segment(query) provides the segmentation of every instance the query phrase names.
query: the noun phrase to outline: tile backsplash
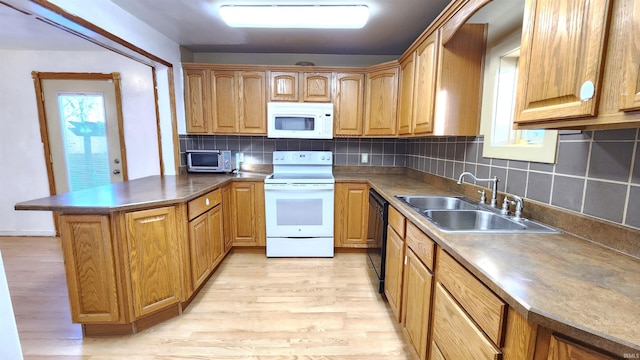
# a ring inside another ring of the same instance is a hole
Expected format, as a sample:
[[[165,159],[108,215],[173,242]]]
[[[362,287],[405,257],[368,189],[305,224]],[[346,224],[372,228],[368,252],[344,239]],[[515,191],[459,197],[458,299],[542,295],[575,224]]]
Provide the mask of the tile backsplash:
[[[328,150],[334,152],[335,166],[384,166],[405,167],[455,180],[464,171],[470,171],[482,178],[497,176],[500,180],[499,191],[517,195],[544,203],[627,226],[640,229],[640,142],[638,129],[623,129],[602,131],[585,131],[578,134],[560,135],[556,164],[551,164],[486,158],[482,156],[484,141],[483,137],[434,137],[407,139],[361,139],[305,140],[271,139],[263,137],[196,135],[180,135],[181,166],[186,164],[185,151],[201,149],[231,150],[234,156],[238,152],[244,152],[245,161],[260,164],[271,164],[273,150]],[[363,152],[368,154],[367,162],[361,162]]]

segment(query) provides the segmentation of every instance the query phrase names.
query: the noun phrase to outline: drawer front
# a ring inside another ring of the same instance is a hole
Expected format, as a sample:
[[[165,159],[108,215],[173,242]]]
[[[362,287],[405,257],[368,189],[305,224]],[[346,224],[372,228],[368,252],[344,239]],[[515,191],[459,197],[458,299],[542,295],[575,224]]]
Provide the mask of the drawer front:
[[[435,242],[414,225],[410,222],[407,223],[406,245],[411,248],[422,262],[426,265],[429,270],[433,271],[434,266]]]
[[[405,237],[406,220],[404,216],[394,208],[391,206],[389,206],[388,211],[388,222],[391,226],[402,239],[406,238]]]
[[[221,193],[220,188],[212,191],[189,202],[188,203],[188,217],[189,221],[195,218],[212,208],[221,203]]]
[[[507,305],[498,297],[453,258],[443,250],[439,248],[438,259],[438,266],[437,273],[438,279],[487,335],[497,346],[501,347],[503,339],[503,323],[506,317]]]
[[[497,360],[501,358],[501,353],[489,339],[475,325],[465,312],[461,309],[440,283],[436,283],[433,328],[433,339],[441,353],[441,357],[447,359]]]

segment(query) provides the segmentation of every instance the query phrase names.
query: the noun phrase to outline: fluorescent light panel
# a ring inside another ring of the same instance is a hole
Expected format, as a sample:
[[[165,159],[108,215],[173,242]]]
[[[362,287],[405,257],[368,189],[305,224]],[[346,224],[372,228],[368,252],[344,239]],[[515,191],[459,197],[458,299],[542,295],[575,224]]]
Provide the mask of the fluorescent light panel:
[[[282,5],[260,6],[233,6],[225,5],[220,7],[220,14],[223,20],[231,27],[258,28],[313,28],[336,29],[358,29],[363,27],[367,22],[369,15],[368,7],[363,5],[328,6],[318,5],[304,5],[292,6]]]

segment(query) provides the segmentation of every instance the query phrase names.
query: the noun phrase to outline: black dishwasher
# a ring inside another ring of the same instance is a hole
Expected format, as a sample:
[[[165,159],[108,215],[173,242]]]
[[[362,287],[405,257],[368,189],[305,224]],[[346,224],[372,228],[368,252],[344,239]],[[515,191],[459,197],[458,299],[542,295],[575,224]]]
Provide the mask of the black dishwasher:
[[[388,221],[387,219],[388,213],[388,202],[379,194],[374,190],[370,188],[369,197],[369,212],[367,238],[367,253],[374,270],[378,279],[378,292],[382,294],[384,290],[385,265],[386,249],[387,234],[386,230]]]

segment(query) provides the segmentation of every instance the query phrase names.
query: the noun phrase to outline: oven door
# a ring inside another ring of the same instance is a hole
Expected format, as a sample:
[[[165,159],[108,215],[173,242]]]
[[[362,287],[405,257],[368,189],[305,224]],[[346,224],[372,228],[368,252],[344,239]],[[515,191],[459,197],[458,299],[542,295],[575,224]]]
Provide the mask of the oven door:
[[[333,237],[334,213],[334,184],[265,184],[266,237]]]

